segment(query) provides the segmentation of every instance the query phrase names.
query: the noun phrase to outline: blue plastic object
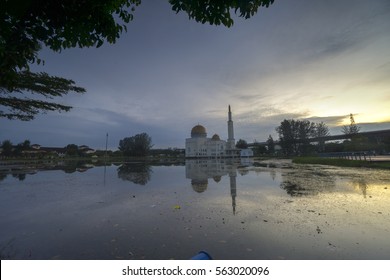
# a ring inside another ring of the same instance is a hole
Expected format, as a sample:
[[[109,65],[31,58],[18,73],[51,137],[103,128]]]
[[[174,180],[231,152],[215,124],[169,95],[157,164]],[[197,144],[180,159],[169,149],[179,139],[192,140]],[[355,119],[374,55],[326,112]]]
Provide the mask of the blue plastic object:
[[[205,251],[200,251],[199,253],[191,258],[191,260],[212,260],[212,257]]]

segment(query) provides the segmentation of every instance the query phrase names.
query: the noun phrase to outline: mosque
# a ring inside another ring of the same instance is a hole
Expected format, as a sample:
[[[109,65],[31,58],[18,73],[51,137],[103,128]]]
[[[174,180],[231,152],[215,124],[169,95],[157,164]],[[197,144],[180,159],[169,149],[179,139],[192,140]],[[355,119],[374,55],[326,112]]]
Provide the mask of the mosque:
[[[232,200],[232,206],[233,214],[237,213],[236,212],[236,206],[237,186],[236,182],[237,172],[237,167],[243,163],[237,161],[231,158],[223,159],[203,159],[189,159],[185,161],[186,178],[191,179],[191,184],[194,191],[198,193],[202,193],[206,191],[209,183],[209,179],[212,179],[215,183],[219,183],[221,181],[222,177],[228,175],[230,184],[230,193]]]
[[[236,148],[235,143],[231,108],[229,104],[228,111],[228,137],[227,141],[221,140],[218,134],[214,134],[211,138],[207,138],[207,133],[205,127],[199,124],[193,127],[191,131],[191,138],[186,138],[185,149],[185,154],[187,158],[223,158],[230,157],[230,158],[242,156],[242,151]]]

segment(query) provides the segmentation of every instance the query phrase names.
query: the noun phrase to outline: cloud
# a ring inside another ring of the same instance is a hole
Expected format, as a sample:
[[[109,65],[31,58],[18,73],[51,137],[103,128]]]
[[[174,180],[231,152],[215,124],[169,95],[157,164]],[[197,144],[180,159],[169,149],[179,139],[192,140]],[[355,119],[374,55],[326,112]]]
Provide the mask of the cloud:
[[[343,115],[341,116],[334,116],[320,117],[314,116],[307,118],[309,120],[316,123],[324,122],[328,127],[337,127],[341,125],[345,120],[345,119],[349,118],[349,115]]]
[[[389,47],[390,2],[386,0],[372,1],[359,0],[341,1],[318,1],[298,0],[294,1],[276,1],[270,8],[260,10],[259,14],[248,20],[238,19],[232,28],[204,25],[191,21],[183,14],[176,15],[165,0],[157,3],[145,2],[137,9],[134,20],[115,45],[104,44],[100,49],[70,49],[58,54],[43,49],[42,55],[46,62],[45,66],[38,70],[73,79],[88,90],[85,95],[69,95],[61,100],[75,108],[67,114],[46,114],[29,123],[11,123],[1,120],[0,136],[21,141],[31,137],[34,142],[41,142],[46,145],[64,145],[72,142],[99,147],[104,147],[106,131],[112,147],[116,147],[119,139],[143,132],[150,134],[156,146],[184,146],[184,139],[189,136],[191,128],[198,123],[205,125],[209,134],[218,133],[223,138],[227,138],[227,106],[231,104],[237,139],[265,141],[269,134],[275,136],[275,128],[284,119],[309,119],[316,122],[322,121],[335,128],[352,112],[364,123],[390,120],[388,109],[390,105],[389,78],[390,74]]]

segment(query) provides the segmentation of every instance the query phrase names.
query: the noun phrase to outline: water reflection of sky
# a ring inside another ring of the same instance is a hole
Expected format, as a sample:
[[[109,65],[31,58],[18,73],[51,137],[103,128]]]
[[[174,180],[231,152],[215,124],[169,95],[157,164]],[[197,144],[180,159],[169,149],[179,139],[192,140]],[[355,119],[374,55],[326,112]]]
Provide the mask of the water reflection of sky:
[[[317,166],[296,166],[284,161],[254,163],[210,161],[187,161],[185,165],[118,164],[105,167],[79,166],[68,167],[65,173],[62,168],[52,167],[46,171],[38,170],[3,172],[0,178],[0,255],[2,259],[171,259],[187,259],[200,250],[206,250],[217,259],[390,259],[390,247],[388,239],[390,227],[390,176],[388,171]]]

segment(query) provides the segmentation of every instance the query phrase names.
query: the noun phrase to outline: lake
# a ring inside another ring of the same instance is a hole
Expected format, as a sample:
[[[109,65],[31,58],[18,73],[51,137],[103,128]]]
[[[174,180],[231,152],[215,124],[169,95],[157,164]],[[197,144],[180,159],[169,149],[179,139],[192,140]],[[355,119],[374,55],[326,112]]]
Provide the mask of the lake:
[[[106,166],[95,166],[91,163],[69,164],[65,162],[39,166],[12,167],[2,166],[0,176],[0,259],[159,259],[188,259],[201,250],[205,250],[215,259],[303,259],[390,259],[390,172],[386,170],[357,169],[315,165],[296,165],[287,160],[273,160],[258,162],[247,161],[238,162],[227,160],[193,160],[177,165],[171,164],[117,163]]]

